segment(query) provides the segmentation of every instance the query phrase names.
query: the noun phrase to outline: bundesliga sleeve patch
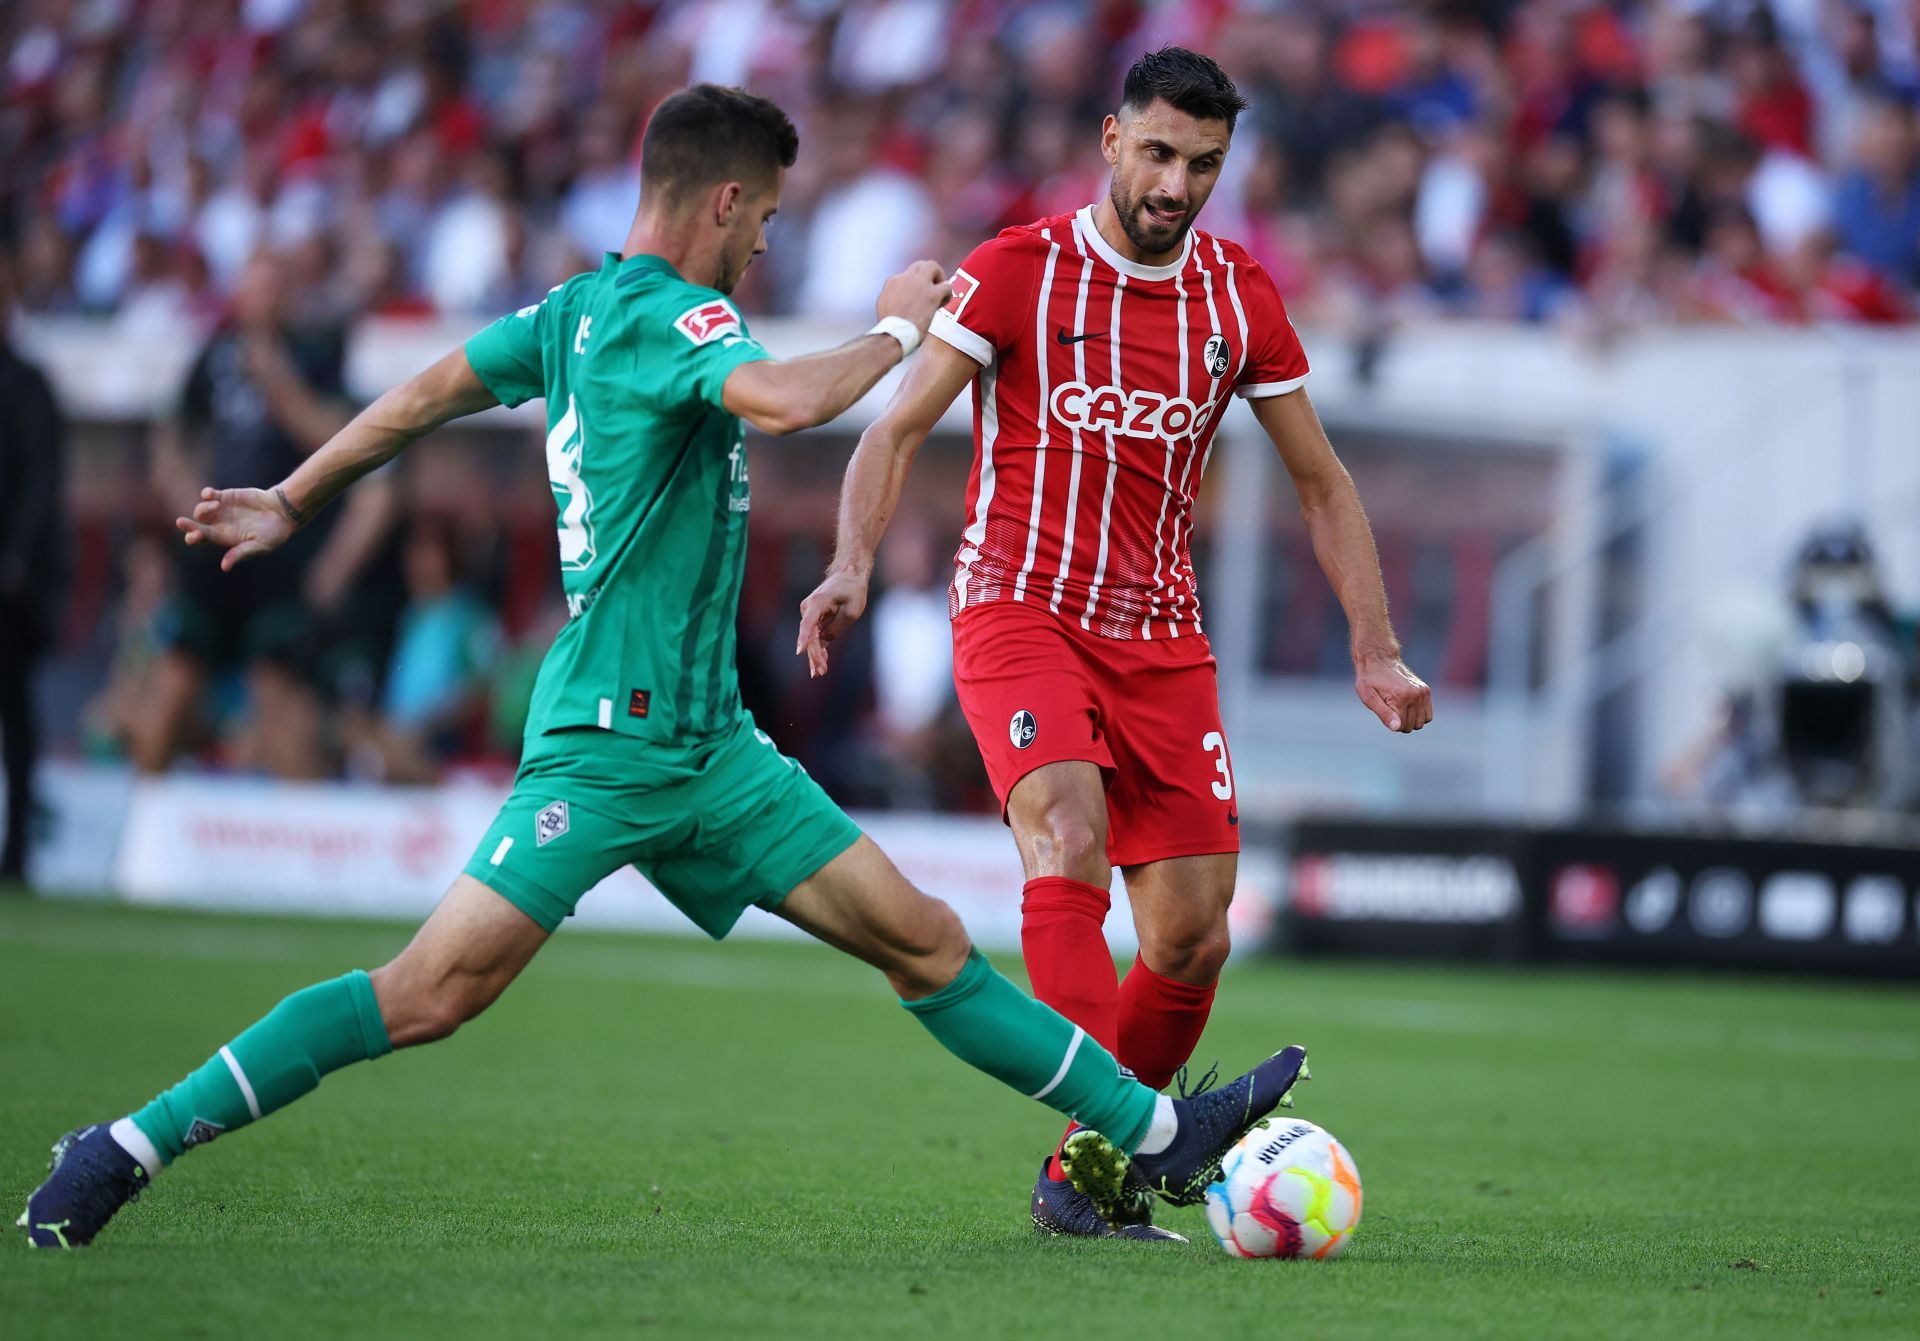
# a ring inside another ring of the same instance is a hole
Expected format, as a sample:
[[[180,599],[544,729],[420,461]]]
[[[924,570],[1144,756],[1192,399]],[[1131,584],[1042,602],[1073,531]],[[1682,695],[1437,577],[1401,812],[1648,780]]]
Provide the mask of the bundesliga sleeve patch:
[[[942,309],[957,319],[961,316],[968,301],[978,286],[978,281],[963,268],[957,268],[950,280],[951,297]]]
[[[741,320],[730,304],[717,298],[692,308],[675,318],[674,325],[694,346],[701,346],[730,335],[743,336]]]

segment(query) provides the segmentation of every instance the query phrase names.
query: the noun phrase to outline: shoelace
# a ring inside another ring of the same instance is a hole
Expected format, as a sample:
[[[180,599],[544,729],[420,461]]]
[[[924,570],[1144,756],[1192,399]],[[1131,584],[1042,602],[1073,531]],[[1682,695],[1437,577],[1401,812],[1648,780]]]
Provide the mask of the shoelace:
[[[1198,1079],[1190,1089],[1188,1080],[1189,1068],[1183,1064],[1176,1073],[1176,1085],[1181,1099],[1188,1100],[1195,1098],[1214,1088],[1218,1081],[1218,1070],[1219,1064],[1217,1060]]]

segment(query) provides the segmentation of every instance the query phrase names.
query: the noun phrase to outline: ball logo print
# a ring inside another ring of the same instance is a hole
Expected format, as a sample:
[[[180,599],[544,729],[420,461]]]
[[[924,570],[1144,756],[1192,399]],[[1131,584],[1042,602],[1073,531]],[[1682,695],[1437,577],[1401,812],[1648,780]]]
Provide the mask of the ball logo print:
[[[568,804],[563,800],[556,800],[539,811],[535,818],[537,846],[543,846],[568,832],[570,825]]]
[[[1224,376],[1229,366],[1229,354],[1227,341],[1221,333],[1214,333],[1208,339],[1204,347],[1203,358],[1205,366],[1210,376],[1216,380]]]
[[[1009,725],[1009,737],[1012,744],[1018,749],[1026,749],[1033,743],[1037,735],[1037,722],[1032,713],[1026,710],[1020,710],[1013,715]]]

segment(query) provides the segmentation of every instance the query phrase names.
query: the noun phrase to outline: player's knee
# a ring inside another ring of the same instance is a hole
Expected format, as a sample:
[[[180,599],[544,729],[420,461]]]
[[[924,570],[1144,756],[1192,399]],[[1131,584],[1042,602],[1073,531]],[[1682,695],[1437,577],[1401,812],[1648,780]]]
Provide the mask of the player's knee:
[[[1205,983],[1215,981],[1231,954],[1231,934],[1223,917],[1216,923],[1188,923],[1142,931],[1142,957],[1155,972],[1182,982]]]
[[[1097,809],[1083,805],[1076,800],[1064,800],[1046,808],[1029,831],[1028,847],[1035,874],[1063,875],[1091,880],[1096,872],[1103,877],[1111,870],[1106,851],[1107,827],[1103,805]]]
[[[1210,982],[1218,978],[1231,954],[1231,937],[1226,925],[1222,925],[1202,937],[1194,946],[1188,964],[1188,971],[1193,980]]]

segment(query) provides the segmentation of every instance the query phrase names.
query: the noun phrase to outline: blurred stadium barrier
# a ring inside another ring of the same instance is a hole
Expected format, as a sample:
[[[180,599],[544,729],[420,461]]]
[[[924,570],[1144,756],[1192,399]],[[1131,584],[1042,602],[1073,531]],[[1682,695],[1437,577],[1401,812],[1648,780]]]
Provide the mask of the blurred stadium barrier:
[[[34,884],[49,896],[94,897],[106,890],[135,903],[241,912],[416,920],[431,911],[506,797],[508,787],[468,782],[432,788],[398,788],[349,783],[301,784],[187,774],[133,780],[118,768],[54,764],[43,770],[46,831],[31,860]],[[1021,871],[1017,853],[998,820],[980,817],[855,813],[855,818],[917,885],[954,905],[979,943],[997,949],[1018,948]],[[698,931],[631,868],[623,868],[588,894],[575,921],[581,926],[695,935]],[[1268,939],[1278,896],[1279,863],[1270,852],[1254,851],[1243,860],[1233,913],[1235,939],[1251,947]],[[1117,897],[1107,930],[1116,954],[1130,954],[1138,947],[1124,897]],[[787,922],[750,909],[735,935],[800,937]]]
[[[1543,962],[1623,963],[1793,971],[1920,979],[1920,849],[1676,831],[1626,831],[1579,824],[1527,827],[1305,820],[1293,829],[1281,935],[1287,947],[1301,952]]]

